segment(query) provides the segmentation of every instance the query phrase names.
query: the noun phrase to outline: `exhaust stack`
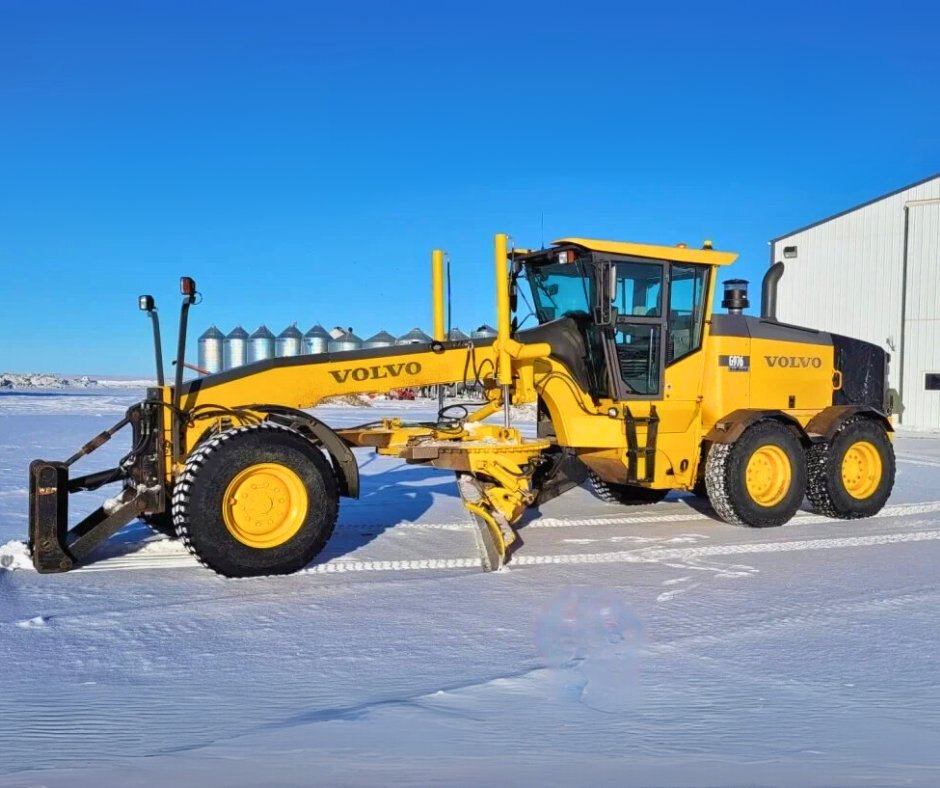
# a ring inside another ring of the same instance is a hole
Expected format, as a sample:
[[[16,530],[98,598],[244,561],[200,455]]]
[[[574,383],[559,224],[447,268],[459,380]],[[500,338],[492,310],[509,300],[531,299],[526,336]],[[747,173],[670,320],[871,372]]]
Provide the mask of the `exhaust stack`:
[[[778,261],[771,266],[763,277],[762,284],[761,319],[777,322],[777,286],[785,270],[784,262]]]

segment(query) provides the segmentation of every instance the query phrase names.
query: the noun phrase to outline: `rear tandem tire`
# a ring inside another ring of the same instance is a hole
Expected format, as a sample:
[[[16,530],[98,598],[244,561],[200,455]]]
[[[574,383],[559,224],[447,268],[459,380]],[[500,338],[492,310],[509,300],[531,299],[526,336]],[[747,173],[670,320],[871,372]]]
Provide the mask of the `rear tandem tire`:
[[[333,469],[319,448],[299,432],[268,422],[227,430],[206,441],[191,454],[174,489],[173,514],[176,529],[185,546],[202,563],[223,576],[232,577],[289,574],[302,569],[318,555],[333,531],[338,512],[338,489]]]
[[[719,516],[727,522],[755,527],[778,527],[790,520],[799,508],[804,496],[807,474],[802,443],[787,426],[772,420],[759,421],[747,429],[738,440],[730,444],[713,443],[708,452],[705,477],[709,501]]]
[[[807,496],[814,512],[824,516],[843,519],[858,519],[872,516],[881,510],[890,496],[894,484],[896,467],[893,447],[883,423],[864,417],[857,417],[847,421],[838,431],[831,441],[815,444],[807,451],[808,474]]]
[[[606,502],[629,506],[636,506],[657,503],[665,498],[669,491],[668,489],[656,489],[630,485],[607,482],[600,478],[594,471],[589,471],[589,478],[592,488],[597,496]]]

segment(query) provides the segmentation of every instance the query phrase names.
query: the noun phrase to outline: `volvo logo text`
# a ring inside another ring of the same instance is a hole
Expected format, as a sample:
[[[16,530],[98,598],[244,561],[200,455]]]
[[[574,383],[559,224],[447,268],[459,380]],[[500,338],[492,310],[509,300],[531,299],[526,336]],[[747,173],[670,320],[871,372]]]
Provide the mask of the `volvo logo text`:
[[[770,367],[791,368],[821,368],[823,363],[821,358],[817,357],[777,356],[765,356],[765,359]]]
[[[344,383],[350,379],[354,381],[361,382],[368,380],[375,380],[398,377],[403,374],[416,375],[420,372],[422,368],[420,363],[412,361],[404,364],[388,364],[366,367],[360,367],[338,370],[331,370],[330,373],[338,383]]]

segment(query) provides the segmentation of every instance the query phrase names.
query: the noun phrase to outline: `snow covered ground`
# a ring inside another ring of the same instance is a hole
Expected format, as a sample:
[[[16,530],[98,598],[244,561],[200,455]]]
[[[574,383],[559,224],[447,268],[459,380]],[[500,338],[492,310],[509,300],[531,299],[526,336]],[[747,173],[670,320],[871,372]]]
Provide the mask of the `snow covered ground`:
[[[692,498],[678,497],[638,510],[608,505],[579,488],[533,512],[511,566],[496,574],[480,573],[473,531],[449,474],[363,453],[363,498],[342,503],[339,527],[323,558],[298,576],[228,581],[199,568],[177,545],[133,524],[88,568],[65,575],[40,576],[28,568],[0,572],[0,786],[199,785],[940,785],[940,435],[900,435],[897,491],[881,516],[862,522],[835,522],[804,513],[784,528],[758,532],[721,523]],[[26,530],[26,468],[29,458],[62,458],[116,420],[139,392],[98,390],[0,393],[0,545],[0,561],[19,567]],[[372,409],[323,408],[321,415],[330,424],[353,424],[393,413],[428,419],[433,412],[421,403],[388,403]],[[121,436],[99,451],[86,470],[105,466],[127,450]],[[75,518],[95,507],[101,492],[72,502]]]

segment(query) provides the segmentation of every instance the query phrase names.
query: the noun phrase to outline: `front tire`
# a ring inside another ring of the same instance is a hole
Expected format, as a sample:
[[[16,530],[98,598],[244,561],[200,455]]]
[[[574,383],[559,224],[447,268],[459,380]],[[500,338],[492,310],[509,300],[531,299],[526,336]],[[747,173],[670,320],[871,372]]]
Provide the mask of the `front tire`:
[[[713,444],[708,453],[705,478],[709,501],[721,518],[730,523],[741,524],[751,527],[777,527],[790,520],[799,508],[804,496],[807,474],[802,445],[794,433],[780,422],[768,420],[758,422],[747,429],[736,442],[729,444]]]
[[[881,510],[890,496],[895,480],[896,467],[893,446],[883,425],[871,419],[860,417],[846,421],[831,441],[813,445],[807,452],[808,475],[807,496],[814,512],[821,515],[841,519],[858,519],[872,516]]]
[[[298,432],[269,422],[224,431],[208,440],[191,454],[173,492],[173,517],[176,530],[185,546],[202,564],[227,577],[291,574],[305,567],[321,551],[332,532],[338,512],[338,492],[333,469],[318,447]]]

